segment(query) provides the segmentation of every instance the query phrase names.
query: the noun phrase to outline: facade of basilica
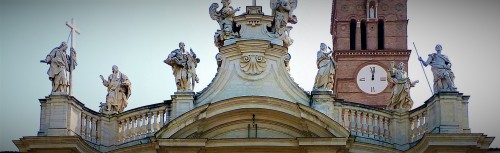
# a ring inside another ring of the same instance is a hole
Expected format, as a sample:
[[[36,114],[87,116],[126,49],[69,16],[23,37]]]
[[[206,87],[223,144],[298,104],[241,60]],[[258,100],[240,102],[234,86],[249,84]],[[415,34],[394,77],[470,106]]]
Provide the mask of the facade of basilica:
[[[171,66],[177,87],[170,100],[124,111],[134,83],[116,66],[107,78],[100,76],[109,92],[99,111],[89,109],[66,89],[70,78],[66,73],[75,67],[76,52],[66,56],[64,44],[54,49],[43,62],[49,64],[53,91],[51,95],[41,99],[40,128],[37,136],[27,136],[13,141],[21,152],[38,152],[42,153],[69,152],[92,153],[96,152],[201,153],[239,152],[334,153],[365,153],[369,152],[392,153],[455,152],[459,153],[496,152],[489,148],[494,139],[482,133],[470,133],[468,112],[469,96],[462,94],[454,85],[454,77],[449,58],[441,53],[440,45],[436,46],[436,52],[420,62],[432,69],[433,74],[434,94],[424,104],[413,109],[413,101],[410,96],[410,89],[418,83],[407,75],[407,64],[412,51],[407,49],[407,0],[333,0],[331,29],[333,49],[326,44],[318,44],[317,59],[317,73],[313,90],[306,91],[297,85],[289,75],[291,56],[287,50],[294,42],[290,34],[300,18],[293,13],[299,3],[295,0],[270,0],[271,12],[264,13],[261,6],[248,6],[243,10],[231,7],[231,0],[222,0],[221,4],[217,3],[208,6],[210,17],[220,25],[214,36],[214,43],[219,49],[217,56],[217,73],[210,84],[199,92],[193,92],[195,86],[199,79],[196,73],[196,67],[202,57],[197,57],[194,51],[185,49],[183,41],[179,43],[179,48],[171,52],[164,63]]]

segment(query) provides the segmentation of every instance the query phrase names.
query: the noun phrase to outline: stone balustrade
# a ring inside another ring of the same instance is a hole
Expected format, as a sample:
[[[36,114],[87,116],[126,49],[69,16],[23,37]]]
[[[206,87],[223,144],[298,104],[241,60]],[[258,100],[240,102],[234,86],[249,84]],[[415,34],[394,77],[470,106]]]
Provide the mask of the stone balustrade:
[[[168,123],[170,119],[170,115],[168,113],[166,106],[160,106],[160,107],[145,109],[135,109],[130,112],[126,112],[118,117],[118,136],[117,140],[118,144],[138,140],[152,136],[166,123]]]
[[[126,111],[119,114],[106,115],[92,110],[86,107],[74,97],[66,96],[50,96],[45,99],[40,99],[41,104],[41,118],[40,129],[38,133],[39,136],[79,136],[91,146],[102,151],[112,150],[121,147],[138,143],[143,143],[138,141],[143,141],[154,135],[161,128],[171,120],[171,102],[167,101],[160,103],[141,107]]]
[[[384,110],[377,111],[372,108],[368,108],[360,107],[360,105],[353,104],[349,103],[344,103],[340,105],[341,109],[340,119],[340,124],[346,129],[350,131],[351,135],[367,138],[374,140],[391,143],[391,133],[389,129],[391,122],[392,115]]]
[[[348,130],[355,141],[385,146],[401,150],[406,150],[417,144],[423,138],[426,133],[470,133],[467,114],[469,97],[456,92],[442,93],[434,95],[421,106],[410,111],[401,110],[391,111],[366,105],[336,100],[331,105],[327,105],[329,96],[326,96],[327,101],[320,103],[321,96],[313,96],[317,102],[314,108],[328,116]],[[64,96],[50,96],[45,99],[40,99],[41,105],[41,112],[39,136],[79,136],[91,146],[103,152],[139,144],[150,143],[152,136],[174,118],[186,112],[178,110],[190,110],[179,106],[180,100],[175,97],[170,101],[141,107],[126,111],[119,114],[107,115],[96,112],[86,107],[74,97]],[[192,97],[192,93],[187,96]]]
[[[80,135],[83,139],[93,143],[97,143],[98,135],[97,129],[98,131],[97,125],[100,119],[100,116],[96,115],[90,111],[82,111],[81,116],[80,124],[81,126]]]
[[[427,118],[427,111],[425,108],[427,107],[420,107],[410,112],[409,117],[410,125],[409,134],[410,140],[408,141],[412,143],[414,142],[421,139],[423,135],[429,131],[428,129]]]

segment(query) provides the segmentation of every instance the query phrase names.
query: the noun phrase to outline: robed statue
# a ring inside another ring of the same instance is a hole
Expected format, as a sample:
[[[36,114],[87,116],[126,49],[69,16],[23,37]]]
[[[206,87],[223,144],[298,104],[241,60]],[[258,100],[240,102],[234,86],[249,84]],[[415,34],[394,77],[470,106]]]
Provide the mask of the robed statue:
[[[435,46],[436,53],[429,54],[428,60],[424,61],[420,56],[419,59],[425,67],[426,66],[430,65],[431,67],[431,71],[433,72],[434,80],[434,93],[437,93],[443,91],[457,91],[457,88],[455,87],[454,80],[455,76],[451,69],[452,65],[451,61],[449,59],[446,55],[441,54],[442,48],[443,47],[439,44]]]
[[[278,38],[282,40],[283,40],[285,46],[289,46],[293,44],[293,39],[290,38],[290,30],[292,30],[292,26],[287,26],[288,23],[295,24],[298,22],[296,15],[295,16],[293,12],[297,7],[298,0],[272,0],[270,1],[270,5],[272,12],[273,17],[274,15],[274,24],[272,30],[273,34],[274,32],[274,37]]]
[[[238,32],[234,31],[233,28],[235,27],[233,21],[234,23],[234,17],[236,12],[240,10],[240,8],[239,7],[235,9],[234,10],[232,6],[230,6],[231,0],[220,0],[223,5],[222,10],[221,8],[218,12],[217,9],[220,6],[216,3],[212,3],[210,7],[209,8],[209,12],[210,16],[212,19],[217,21],[220,27],[220,31],[219,29],[215,34],[214,38],[214,42],[217,47],[221,47],[223,45],[223,41],[226,40],[235,38],[239,36]]]
[[[49,79],[52,83],[51,95],[67,95],[68,93],[67,89],[69,85],[68,80],[67,74],[70,70],[75,68],[76,64],[76,51],[72,48],[70,49],[72,53],[72,57],[66,54],[67,46],[66,42],[62,42],[60,46],[55,48],[48,54],[44,60],[40,60],[41,63],[46,63],[50,66],[47,72]]]
[[[199,79],[196,73],[196,69],[197,65],[201,60],[195,56],[196,55],[191,48],[189,52],[185,48],[185,44],[182,42],[179,43],[179,48],[171,52],[168,57],[164,62],[172,67],[173,74],[175,78],[175,81],[178,91],[190,91],[194,90],[195,84],[199,82]]]
[[[101,104],[101,112],[108,113],[106,114],[121,113],[125,109],[128,104],[128,98],[130,97],[131,93],[131,83],[127,76],[119,71],[118,67],[115,64],[112,68],[112,72],[113,73],[108,76],[107,81],[101,74],[100,77],[101,78],[103,85],[108,88],[107,89],[108,93],[106,97],[106,101],[105,105]]]
[[[333,51],[330,48],[330,51],[327,51],[327,46],[325,43],[321,43],[319,52],[318,50],[317,53],[317,60],[316,62],[318,70],[315,80],[313,90],[333,90],[335,72],[336,66],[337,65],[335,61],[332,56]]]
[[[392,86],[392,90],[391,97],[387,106],[388,111],[389,110],[395,110],[402,109],[408,111],[412,108],[413,104],[413,101],[410,96],[410,88],[415,86],[419,81],[418,80],[413,82],[410,80],[406,71],[404,71],[404,63],[401,62],[397,67],[394,67],[394,62],[391,62],[390,67],[387,74],[388,82],[393,85]]]

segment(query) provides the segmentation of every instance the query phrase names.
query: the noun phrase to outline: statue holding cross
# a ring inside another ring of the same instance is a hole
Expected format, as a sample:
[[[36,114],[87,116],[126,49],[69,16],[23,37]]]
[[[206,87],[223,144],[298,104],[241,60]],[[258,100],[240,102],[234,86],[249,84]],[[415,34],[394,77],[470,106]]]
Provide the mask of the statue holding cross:
[[[79,34],[79,30],[76,28],[74,19],[73,18],[71,24],[66,23],[67,26],[71,28],[71,32],[70,35],[72,39],[70,51],[70,55],[67,55],[66,51],[68,47],[67,42],[62,42],[60,46],[55,48],[48,54],[44,60],[40,60],[41,63],[45,63],[51,66],[47,72],[50,81],[52,81],[52,86],[51,95],[68,95],[68,91],[67,90],[69,85],[69,95],[72,95],[72,71],[77,65],[76,52],[74,48],[75,44],[74,37],[74,33]],[[66,72],[68,71],[70,73],[69,82]]]

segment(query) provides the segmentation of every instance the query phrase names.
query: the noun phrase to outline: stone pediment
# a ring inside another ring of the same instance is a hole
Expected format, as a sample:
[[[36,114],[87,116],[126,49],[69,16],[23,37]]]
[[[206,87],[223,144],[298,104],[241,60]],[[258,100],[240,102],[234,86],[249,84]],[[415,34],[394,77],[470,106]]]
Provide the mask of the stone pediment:
[[[209,139],[246,138],[287,138],[310,137],[349,137],[349,132],[336,122],[327,116],[313,109],[308,106],[274,98],[264,97],[239,97],[225,100],[211,104],[206,104],[186,113],[172,121],[155,134],[156,139],[202,138]]]
[[[198,95],[195,103],[195,107],[210,103],[214,103],[219,101],[237,97],[253,96],[270,97],[284,100],[309,106],[310,99],[308,94],[294,82],[287,70],[286,62],[290,59],[287,48],[277,45],[273,45],[271,42],[263,40],[247,40],[237,42],[233,45],[221,47],[219,55],[222,62],[220,66],[219,71],[211,84]]]

